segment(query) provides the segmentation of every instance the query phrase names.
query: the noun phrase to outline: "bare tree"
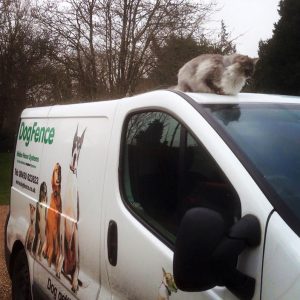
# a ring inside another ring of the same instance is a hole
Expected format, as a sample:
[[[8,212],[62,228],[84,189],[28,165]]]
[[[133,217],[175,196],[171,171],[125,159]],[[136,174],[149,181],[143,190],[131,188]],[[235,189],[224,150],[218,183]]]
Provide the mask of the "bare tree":
[[[79,97],[91,100],[107,94],[118,96],[133,93],[141,77],[147,76],[155,63],[155,58],[151,49],[154,39],[162,44],[170,34],[175,32],[181,35],[195,35],[201,31],[201,25],[214,8],[213,4],[204,4],[191,1],[165,0],[121,0],[117,1],[107,0],[90,0],[86,1],[72,0],[46,1],[34,15],[50,34],[51,38],[55,40],[57,45],[56,60],[63,64],[69,69],[73,78],[73,84],[78,86]]]
[[[93,100],[98,93],[98,89],[104,88],[98,75],[95,35],[96,0],[78,1],[80,0],[68,0],[66,1],[48,1],[42,4],[35,12],[35,17],[49,34],[54,43],[57,45],[56,50],[52,54],[52,58],[57,62],[65,66],[68,70],[73,79],[73,84],[77,90],[77,97]]]
[[[136,92],[139,83],[150,80],[151,71],[157,64],[158,59],[155,50],[159,46],[165,46],[170,35],[184,38],[201,39],[204,33],[203,25],[215,8],[214,2],[187,0],[73,0],[1,0],[0,5],[0,132],[4,126],[15,128],[12,120],[17,121],[17,116],[25,106],[40,105],[73,101],[89,101],[109,97],[117,97]]]
[[[39,65],[45,56],[47,51],[47,39],[42,32],[35,30],[33,20],[31,17],[31,10],[30,1],[12,0],[2,0],[0,3],[0,129],[12,127],[12,131],[14,131],[21,110],[27,105],[27,92],[34,84],[34,79],[35,75],[33,71],[35,65]]]
[[[102,27],[98,29],[100,40],[104,37],[101,50],[107,55],[103,61],[108,80],[108,90],[119,95],[130,94],[134,92],[138,82],[142,77],[147,76],[155,64],[155,59],[151,47],[153,42],[164,43],[167,38],[172,34],[176,33],[183,36],[197,34],[201,33],[201,26],[208,16],[213,10],[214,6],[212,3],[206,4],[189,1],[161,0],[152,1],[150,0],[123,0],[118,1],[106,0],[99,2],[99,18],[104,26],[104,33]]]

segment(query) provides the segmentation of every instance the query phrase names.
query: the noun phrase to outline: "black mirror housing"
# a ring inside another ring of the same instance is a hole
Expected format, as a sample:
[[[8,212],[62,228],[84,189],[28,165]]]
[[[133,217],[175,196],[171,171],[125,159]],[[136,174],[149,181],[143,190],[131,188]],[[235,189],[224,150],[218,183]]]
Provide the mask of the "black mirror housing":
[[[226,287],[237,296],[242,299],[251,299],[254,293],[255,285],[255,280],[247,275],[243,274],[236,269],[238,255],[247,247],[254,247],[260,244],[261,232],[259,222],[255,216],[250,215],[246,215],[229,229],[225,228],[225,224],[222,217],[218,212],[205,208],[193,208],[186,213],[181,223],[177,236],[175,247],[173,265],[174,277],[176,285],[182,290],[187,291],[202,291],[210,289],[217,285]]]
[[[188,211],[185,215],[180,226],[175,245],[174,259],[173,268],[176,285],[181,289],[187,291],[203,291],[211,288],[216,285],[217,280],[212,263],[210,258],[215,249],[221,241],[225,233],[225,227],[224,222],[220,214],[212,210],[203,208],[195,208]]]

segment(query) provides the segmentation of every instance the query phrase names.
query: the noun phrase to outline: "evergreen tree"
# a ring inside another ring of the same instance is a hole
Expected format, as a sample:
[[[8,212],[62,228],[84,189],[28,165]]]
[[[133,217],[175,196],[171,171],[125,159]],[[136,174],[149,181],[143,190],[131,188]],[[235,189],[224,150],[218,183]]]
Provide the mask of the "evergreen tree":
[[[150,78],[153,83],[158,86],[163,87],[167,87],[172,85],[176,85],[177,79],[177,74],[180,67],[186,62],[192,58],[197,56],[200,52],[200,48],[196,41],[191,37],[184,38],[173,35],[166,42],[166,44],[162,47],[155,42],[153,51],[155,56],[157,60],[156,66],[150,74]]]
[[[281,0],[279,6],[279,13],[281,17],[277,24],[275,25],[272,38],[264,42],[260,42],[259,51],[260,61],[258,62],[254,79],[254,87],[256,91],[267,93],[274,93],[292,95],[300,95],[300,29],[300,0]]]
[[[150,74],[150,79],[156,87],[168,87],[176,85],[177,81],[177,74],[180,68],[187,62],[193,58],[202,54],[220,54],[224,55],[234,53],[236,50],[233,40],[230,40],[230,33],[228,33],[224,22],[222,20],[220,32],[215,40],[209,39],[203,36],[197,41],[191,36],[185,37],[174,35],[169,37],[164,45],[160,45],[154,41],[153,54],[156,58],[156,65]]]

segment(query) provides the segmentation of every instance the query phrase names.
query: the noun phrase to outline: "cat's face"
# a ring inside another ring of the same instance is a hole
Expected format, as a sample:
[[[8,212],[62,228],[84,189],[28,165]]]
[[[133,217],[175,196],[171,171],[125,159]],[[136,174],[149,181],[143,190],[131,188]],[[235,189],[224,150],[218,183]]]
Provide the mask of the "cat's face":
[[[255,66],[258,60],[258,58],[251,58],[247,56],[241,55],[240,55],[236,57],[235,62],[239,64],[240,67],[239,68],[240,72],[247,78],[249,78],[253,75],[255,70]]]

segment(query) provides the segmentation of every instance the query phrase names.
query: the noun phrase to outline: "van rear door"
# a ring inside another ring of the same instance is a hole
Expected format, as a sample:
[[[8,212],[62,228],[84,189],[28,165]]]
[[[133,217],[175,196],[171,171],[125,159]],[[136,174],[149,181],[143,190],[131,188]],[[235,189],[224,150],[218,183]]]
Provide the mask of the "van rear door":
[[[105,271],[102,278],[100,262],[101,255],[101,225],[102,203],[102,188],[106,163],[107,147],[109,141],[111,124],[111,116],[114,110],[114,105],[91,103],[93,104],[59,106],[52,109],[49,115],[48,128],[54,128],[53,142],[44,152],[42,158],[43,164],[41,169],[40,184],[41,215],[45,216],[44,208],[46,208],[46,221],[41,223],[41,230],[45,230],[45,236],[40,249],[35,253],[34,274],[34,292],[37,297],[45,297],[56,299],[97,299],[101,289],[101,282],[105,281]],[[42,197],[46,197],[45,202]]]
[[[14,161],[12,185],[11,191],[10,212],[10,216],[7,228],[7,245],[10,252],[15,241],[20,239],[27,250],[29,265],[33,262],[30,254],[33,246],[35,229],[34,227],[36,215],[35,216],[36,204],[38,199],[40,176],[40,171],[43,147],[49,140],[43,136],[43,131],[47,126],[47,121],[45,118],[48,112],[48,108],[35,109],[37,110],[29,109],[23,111],[17,136],[17,141]]]

